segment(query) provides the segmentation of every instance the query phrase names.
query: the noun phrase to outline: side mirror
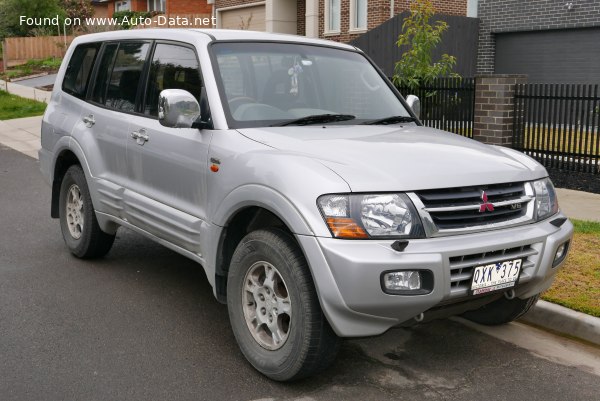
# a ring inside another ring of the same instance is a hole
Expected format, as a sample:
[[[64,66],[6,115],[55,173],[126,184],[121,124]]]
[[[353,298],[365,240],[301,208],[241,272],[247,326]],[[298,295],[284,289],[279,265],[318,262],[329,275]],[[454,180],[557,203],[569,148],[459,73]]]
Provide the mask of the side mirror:
[[[197,126],[197,122],[201,115],[201,110],[198,102],[191,93],[184,90],[176,89],[168,89],[163,91],[159,94],[158,105],[158,118],[161,125],[174,128],[191,128]]]
[[[408,95],[406,99],[406,101],[408,105],[412,110],[418,119],[419,117],[420,119],[420,108],[421,110],[420,100],[417,96],[413,95]]]

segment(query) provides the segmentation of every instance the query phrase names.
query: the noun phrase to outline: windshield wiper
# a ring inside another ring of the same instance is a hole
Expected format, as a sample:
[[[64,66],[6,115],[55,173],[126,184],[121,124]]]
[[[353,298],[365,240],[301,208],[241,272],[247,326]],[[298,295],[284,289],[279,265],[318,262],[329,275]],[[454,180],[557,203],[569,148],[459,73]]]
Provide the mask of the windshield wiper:
[[[300,118],[287,121],[271,125],[272,126],[277,126],[300,125],[307,125],[325,123],[351,120],[357,118],[353,115],[343,114],[320,114],[316,115],[311,115]]]
[[[416,118],[409,116],[392,116],[384,118],[367,121],[361,124],[368,125],[384,125],[400,123],[407,122],[413,122],[417,121]]]

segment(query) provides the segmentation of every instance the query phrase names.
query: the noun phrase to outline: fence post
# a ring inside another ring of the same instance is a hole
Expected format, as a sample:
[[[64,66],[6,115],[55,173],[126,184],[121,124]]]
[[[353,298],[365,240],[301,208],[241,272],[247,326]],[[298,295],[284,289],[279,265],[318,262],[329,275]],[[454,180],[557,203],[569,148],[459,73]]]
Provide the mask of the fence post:
[[[475,82],[475,103],[473,137],[474,139],[487,144],[493,144],[511,147],[512,143],[514,116],[514,105],[515,85],[527,82],[527,75],[504,75],[496,74],[494,75],[481,75],[476,77]]]

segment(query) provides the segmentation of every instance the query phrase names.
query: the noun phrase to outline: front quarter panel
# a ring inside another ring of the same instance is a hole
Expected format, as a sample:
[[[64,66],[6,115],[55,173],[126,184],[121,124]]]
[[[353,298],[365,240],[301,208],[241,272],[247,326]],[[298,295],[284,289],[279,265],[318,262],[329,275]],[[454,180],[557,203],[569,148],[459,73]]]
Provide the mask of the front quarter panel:
[[[247,138],[234,129],[214,133],[210,151],[210,159],[220,162],[218,172],[210,173],[208,179],[209,196],[208,215],[212,217],[212,223],[224,227],[236,211],[248,206],[261,206],[278,215],[293,233],[302,235],[331,236],[317,207],[316,201],[319,196],[326,193],[343,193],[351,191],[348,185],[337,175],[319,163],[309,158],[290,153],[282,152]]]

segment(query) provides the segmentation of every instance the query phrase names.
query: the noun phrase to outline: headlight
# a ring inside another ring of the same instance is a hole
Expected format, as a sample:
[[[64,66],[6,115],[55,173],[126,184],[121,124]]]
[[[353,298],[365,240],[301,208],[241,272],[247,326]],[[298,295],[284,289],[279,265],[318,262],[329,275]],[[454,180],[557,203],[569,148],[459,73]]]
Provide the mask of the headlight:
[[[317,202],[320,209],[331,232],[334,237],[351,239],[370,238],[424,238],[424,230],[415,208],[410,200],[405,194],[399,193],[383,194],[349,195],[342,194],[336,195],[325,195],[320,197]]]
[[[536,219],[538,221],[545,219],[557,213],[559,209],[555,190],[552,183],[549,178],[546,178],[541,180],[535,181],[533,183],[535,194]]]

